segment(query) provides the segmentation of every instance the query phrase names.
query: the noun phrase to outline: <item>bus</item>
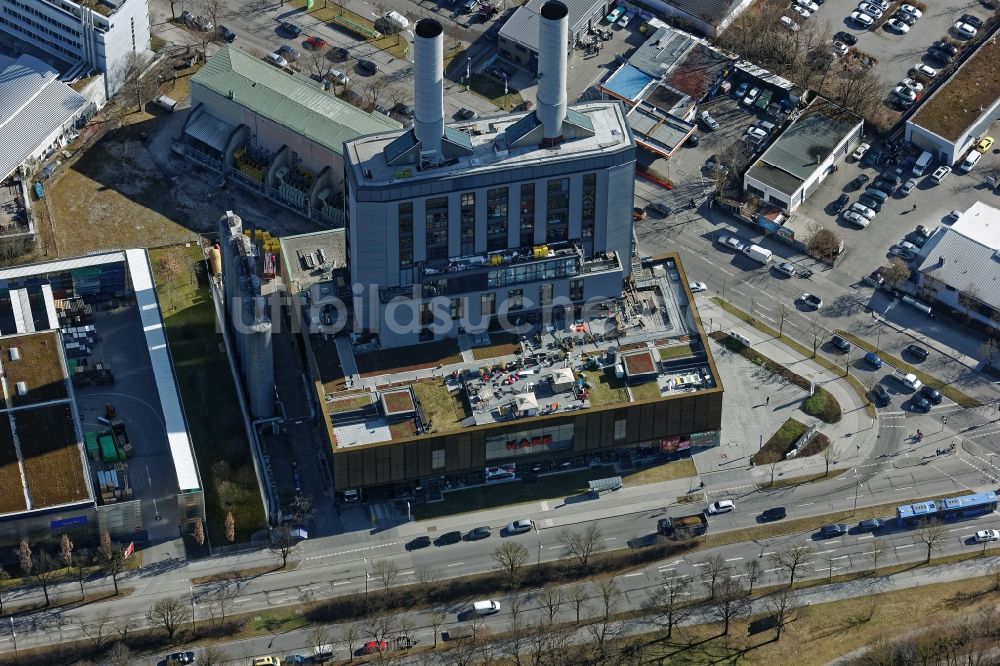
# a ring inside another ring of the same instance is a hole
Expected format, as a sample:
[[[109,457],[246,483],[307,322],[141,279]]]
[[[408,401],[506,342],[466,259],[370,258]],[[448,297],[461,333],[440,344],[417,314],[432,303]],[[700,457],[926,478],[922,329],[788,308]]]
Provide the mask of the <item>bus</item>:
[[[997,509],[997,493],[990,491],[941,500],[928,500],[908,505],[899,506],[896,511],[898,524],[903,527],[912,527],[926,521],[946,521],[983,514],[990,513]]]

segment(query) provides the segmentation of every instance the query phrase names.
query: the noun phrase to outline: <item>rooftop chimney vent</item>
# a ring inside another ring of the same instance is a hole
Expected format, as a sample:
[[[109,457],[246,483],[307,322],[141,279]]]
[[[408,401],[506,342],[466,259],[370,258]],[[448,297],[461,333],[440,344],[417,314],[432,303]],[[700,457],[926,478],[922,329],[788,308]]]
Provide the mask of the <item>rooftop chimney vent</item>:
[[[437,154],[441,153],[441,143],[444,130],[443,45],[443,29],[440,23],[433,19],[421,19],[416,24],[414,32],[414,130],[417,140],[421,142],[421,155],[426,151]]]
[[[559,0],[550,0],[541,7],[539,26],[538,80],[536,118],[543,126],[543,146],[556,145],[562,141],[562,123],[566,117],[567,105],[566,89],[567,85],[568,13],[567,6]]]

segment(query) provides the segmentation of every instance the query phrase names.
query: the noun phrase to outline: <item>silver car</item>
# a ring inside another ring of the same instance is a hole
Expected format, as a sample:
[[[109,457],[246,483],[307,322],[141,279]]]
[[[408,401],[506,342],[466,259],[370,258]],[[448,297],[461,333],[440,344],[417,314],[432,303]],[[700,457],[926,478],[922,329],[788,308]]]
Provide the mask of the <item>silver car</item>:
[[[849,210],[856,212],[870,220],[874,218],[877,213],[872,209],[859,202],[855,202],[850,206]]]

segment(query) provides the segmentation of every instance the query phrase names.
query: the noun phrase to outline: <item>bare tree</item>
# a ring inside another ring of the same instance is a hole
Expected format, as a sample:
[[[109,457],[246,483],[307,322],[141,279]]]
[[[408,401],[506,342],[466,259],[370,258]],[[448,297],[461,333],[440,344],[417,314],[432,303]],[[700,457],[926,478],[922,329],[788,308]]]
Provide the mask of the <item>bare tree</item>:
[[[972,312],[980,307],[980,294],[979,289],[974,283],[970,283],[963,290],[958,293],[958,303],[963,309],[966,321],[972,320]]]
[[[881,544],[878,539],[872,539],[872,550],[867,553],[868,558],[871,562],[873,567],[873,575],[877,575],[878,565],[882,552]]]
[[[979,350],[986,364],[988,369],[992,369],[998,354],[1000,354],[1000,340],[992,336],[988,336],[981,344]]]
[[[822,451],[822,455],[825,466],[825,471],[824,476],[829,476],[830,466],[839,459],[840,453],[835,445],[831,443]]]
[[[752,595],[754,586],[758,582],[762,579],[764,571],[758,559],[749,559],[743,566],[744,577],[746,578],[748,585],[748,594]]]
[[[228,654],[218,646],[210,645],[202,648],[198,661],[200,666],[220,666],[231,662]]]
[[[328,56],[329,52],[328,49],[320,48],[306,51],[301,61],[306,70],[310,72],[315,78],[322,79],[331,71],[332,67],[331,62]]]
[[[813,550],[810,546],[789,544],[777,552],[771,554],[770,559],[777,567],[785,569],[788,573],[790,579],[789,588],[794,584],[795,577],[798,572],[806,570],[809,562],[813,555]]]
[[[88,567],[92,562],[84,555],[79,553],[75,553],[72,558],[73,573],[79,585],[81,593],[81,599],[85,598],[84,582],[86,581]]]
[[[73,562],[73,551],[74,545],[68,534],[63,534],[60,538],[59,560],[63,567],[71,567]]]
[[[941,550],[947,537],[947,530],[944,525],[936,521],[922,521],[920,524],[920,530],[914,537],[914,543],[923,543],[926,547],[926,554],[925,563],[929,563],[933,552]]]
[[[108,663],[112,666],[130,666],[132,659],[132,652],[124,642],[119,641],[114,644],[107,654]]]
[[[399,577],[399,568],[392,560],[375,560],[372,564],[372,572],[383,588],[387,592],[395,585]]]
[[[564,545],[569,553],[576,558],[581,568],[586,568],[591,556],[603,547],[603,536],[596,523],[592,522],[582,531],[572,531],[565,529],[561,530],[558,535],[559,542]]]
[[[220,19],[224,18],[227,7],[225,0],[199,0],[197,7],[199,12],[211,21],[217,29],[218,28]]]
[[[769,471],[770,477],[769,486],[773,487],[774,483],[774,479],[776,471],[779,461],[774,461],[776,462],[769,463],[768,468],[769,466]]]
[[[788,588],[782,588],[773,594],[769,595],[765,605],[767,609],[773,616],[775,635],[775,641],[779,641],[783,630],[785,626],[796,619],[794,616],[794,595]]]
[[[4,614],[3,613],[3,598],[2,594],[7,582],[11,577],[9,573],[4,569],[0,567],[0,615]]]
[[[666,629],[666,637],[669,641],[672,636],[672,630],[687,618],[691,611],[686,597],[690,595],[690,579],[671,571],[661,574],[658,585],[653,588],[646,601],[645,607],[651,614],[655,622]]]
[[[130,616],[123,616],[115,620],[113,624],[113,629],[119,641],[127,644],[129,638],[138,627],[138,618]]]
[[[185,622],[190,621],[191,615],[187,604],[176,598],[169,597],[156,601],[147,613],[147,618],[151,625],[158,626],[164,630],[169,640],[172,641],[177,632]]]
[[[273,531],[270,550],[280,558],[282,563],[281,568],[285,568],[290,555],[297,551],[299,547],[299,542],[292,533],[289,526],[283,525]]]
[[[101,650],[109,639],[112,632],[112,616],[110,611],[101,611],[91,618],[80,618],[80,624],[81,632],[88,638],[96,650]]]
[[[323,626],[315,626],[308,632],[308,645],[314,649],[314,654],[318,655],[323,652],[323,648],[333,643],[329,629]]]
[[[807,318],[808,326],[808,330],[812,338],[812,357],[815,358],[817,353],[819,342],[825,331],[824,326],[817,316],[814,315]]]
[[[33,570],[34,564],[32,551],[26,539],[22,539],[19,545],[19,565],[23,574],[26,577],[30,576]]]
[[[513,589],[517,586],[521,571],[529,556],[527,548],[519,542],[507,539],[494,552],[494,559],[497,567],[506,576],[509,587]]]
[[[235,522],[233,514],[230,510],[225,517],[225,537],[228,542],[233,543],[236,537],[235,528]]]
[[[575,610],[576,622],[579,625],[581,618],[581,612],[587,605],[589,594],[587,589],[584,585],[576,584],[569,588],[566,595],[568,602]]]
[[[192,537],[199,546],[203,546],[206,538],[203,522],[199,517],[194,519],[192,531]]]
[[[739,579],[727,576],[720,583],[718,587],[718,594],[714,595],[711,608],[714,616],[724,624],[722,635],[727,636],[729,632],[731,621],[748,612],[750,607],[748,596]]]
[[[304,523],[312,519],[315,513],[315,503],[312,495],[304,494],[299,493],[295,495],[290,504],[290,518],[297,523]]]
[[[441,630],[447,619],[445,615],[439,611],[433,611],[428,618],[428,623],[432,631],[434,640],[433,647],[437,648],[438,640]]]
[[[382,77],[366,80],[361,83],[361,89],[363,102],[369,110],[373,109],[381,100],[388,86],[388,81]]]
[[[815,232],[809,242],[808,247],[811,254],[821,259],[830,260],[840,252],[841,240],[837,234],[827,228],[822,228]]]
[[[562,606],[564,599],[562,588],[552,584],[544,586],[539,597],[539,601],[546,614],[549,625],[553,623],[555,618]]]
[[[709,598],[714,599],[719,581],[724,578],[728,578],[730,573],[730,569],[722,555],[716,554],[708,557],[704,560],[701,575],[702,583],[709,589]]]
[[[107,575],[112,577],[116,595],[119,595],[119,577],[125,570],[127,564],[123,548],[120,544],[115,543],[110,546],[110,550],[104,550],[103,543],[99,550],[98,556],[100,565]]]
[[[32,578],[42,587],[46,606],[50,605],[49,588],[62,574],[60,563],[45,551],[40,551],[34,563]]]
[[[844,364],[844,376],[847,377],[850,371],[850,367],[858,358],[860,353],[858,349],[852,346],[843,356]]]
[[[622,597],[622,592],[614,578],[602,578],[597,581],[596,586],[597,595],[603,605],[598,621],[586,625],[586,629],[595,643],[598,657],[602,662],[605,658],[608,644],[614,641],[622,635],[625,626],[613,619],[619,602]]]
[[[612,615],[623,597],[623,593],[615,578],[611,577],[598,579],[596,586],[597,598],[601,601],[603,613],[603,617],[607,618],[608,616]]]
[[[886,285],[892,288],[898,288],[898,286],[910,278],[911,272],[907,263],[898,257],[893,257],[886,266],[882,268],[881,274],[885,281]]]
[[[778,305],[777,314],[779,322],[779,338],[782,337],[784,324],[792,312],[788,305],[784,303],[779,303]]]
[[[341,628],[337,636],[336,641],[338,644],[342,645],[348,649],[351,661],[353,661],[354,651],[362,639],[362,633],[360,627],[354,623],[349,623]]]
[[[414,576],[418,583],[426,590],[434,583],[441,579],[442,575],[441,569],[428,565],[417,565],[414,569]]]

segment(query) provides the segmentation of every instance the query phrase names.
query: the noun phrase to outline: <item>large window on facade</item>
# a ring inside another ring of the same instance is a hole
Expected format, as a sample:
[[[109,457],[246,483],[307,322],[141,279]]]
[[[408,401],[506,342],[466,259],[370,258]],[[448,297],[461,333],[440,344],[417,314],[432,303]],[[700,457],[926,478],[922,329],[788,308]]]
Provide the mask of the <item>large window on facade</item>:
[[[584,298],[584,280],[580,279],[570,281],[570,299],[573,301],[582,301]]]
[[[428,260],[448,259],[448,197],[433,198],[426,201],[425,216],[426,250],[426,255]]]
[[[548,180],[546,188],[546,241],[550,243],[568,240],[569,196],[569,178],[564,178]]]
[[[577,258],[569,257],[529,263],[499,268],[489,271],[487,275],[487,287],[492,288],[525,283],[559,279],[578,274],[578,265]]]
[[[532,246],[534,242],[535,198],[535,187],[534,183],[521,184],[520,197],[520,246],[525,247]]]
[[[505,187],[487,190],[487,251],[491,252],[506,249],[507,247],[508,226],[509,190]]]
[[[398,204],[399,249],[400,283],[405,286],[412,284],[412,273],[414,240],[413,227],[413,206],[412,202]]]
[[[585,174],[582,179],[581,210],[581,234],[583,241],[585,254],[589,256],[593,254],[593,240],[596,223],[596,206],[597,188],[596,183],[597,179],[596,174]]]
[[[452,298],[450,301],[450,315],[453,320],[461,319],[464,315],[464,298]]]
[[[553,295],[553,284],[542,284],[539,288],[539,305],[544,307],[549,305],[552,303]]]
[[[465,193],[461,195],[460,204],[460,229],[461,251],[462,256],[468,256],[475,253],[475,238],[476,216],[475,193]]]
[[[513,311],[523,309],[524,305],[523,296],[523,289],[512,289],[508,291],[508,296],[507,303],[509,311]]]
[[[490,292],[481,294],[481,316],[483,317],[492,316],[496,311],[496,296],[494,292]]]

